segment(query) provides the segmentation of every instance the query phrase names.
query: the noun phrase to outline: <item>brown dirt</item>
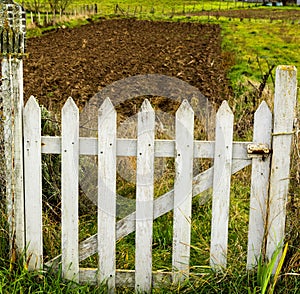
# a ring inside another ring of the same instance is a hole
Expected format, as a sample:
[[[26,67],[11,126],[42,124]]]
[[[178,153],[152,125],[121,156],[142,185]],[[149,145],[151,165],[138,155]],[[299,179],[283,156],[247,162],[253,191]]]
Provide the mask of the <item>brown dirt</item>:
[[[24,62],[24,96],[26,101],[33,94],[47,109],[59,109],[68,97],[72,96],[78,106],[83,107],[87,101],[103,88],[120,79],[141,74],[159,74],[176,77],[196,87],[211,101],[218,103],[231,95],[231,90],[226,77],[227,72],[234,59],[228,54],[222,53],[221,46],[220,26],[210,24],[184,23],[141,21],[130,19],[115,19],[113,20],[103,20],[73,29],[61,29],[36,38],[32,38],[27,41],[27,49],[29,56]]]
[[[230,10],[208,11],[197,12],[189,14],[191,16],[199,16],[203,15],[216,16],[222,16],[231,18],[248,19],[262,19],[279,20],[300,21],[300,10],[294,9],[288,10],[284,10],[273,8],[265,9],[252,9]]]

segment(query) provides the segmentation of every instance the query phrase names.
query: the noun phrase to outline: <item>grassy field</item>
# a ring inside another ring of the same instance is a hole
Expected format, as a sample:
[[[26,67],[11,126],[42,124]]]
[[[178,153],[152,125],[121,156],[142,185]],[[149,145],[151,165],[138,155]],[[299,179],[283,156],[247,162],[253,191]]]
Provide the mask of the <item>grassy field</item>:
[[[200,1],[178,0],[174,1],[168,0],[164,0],[160,1],[156,0],[152,1],[136,0],[133,1],[123,0],[120,1],[116,0],[96,1],[90,0],[73,0],[67,8],[66,11],[71,11],[75,9],[80,10],[84,6],[97,4],[98,8],[98,12],[107,15],[115,13],[116,4],[117,5],[126,12],[129,11],[133,12],[135,10],[139,15],[142,14],[152,13],[153,14],[166,14],[180,12],[187,12],[207,10],[233,9],[240,8],[245,8],[254,7],[260,5],[255,3],[249,3],[234,1],[210,1],[204,0]],[[30,8],[35,8],[34,4],[39,3],[40,11],[50,11],[49,6],[47,2],[36,2],[31,0],[29,1],[25,1],[25,7]]]
[[[218,17],[174,15],[171,19],[162,14],[149,12],[154,6],[157,11],[172,11],[175,6],[182,10],[183,6],[187,10],[199,10],[220,7],[226,9],[227,2],[206,2],[176,1],[176,5],[169,0],[146,2],[141,0],[133,2],[128,0],[116,1],[102,1],[100,8],[103,15],[111,15],[117,3],[126,8],[142,6],[145,11],[149,11],[143,17],[152,19],[217,23],[221,25],[223,33],[223,48],[224,54],[230,54],[235,62],[229,74],[235,96],[229,102],[237,117],[237,122],[243,130],[237,140],[251,140],[250,116],[261,100],[265,98],[271,106],[275,67],[280,64],[289,64],[296,65],[300,64],[300,26],[287,20],[271,21],[267,19],[243,20],[224,17]],[[281,274],[278,280],[270,278],[269,273],[272,268],[272,263],[261,262],[256,271],[245,271],[247,227],[249,204],[249,169],[232,178],[231,200],[228,267],[223,273],[215,274],[208,268],[211,210],[211,200],[199,206],[200,197],[193,202],[192,244],[191,255],[191,278],[179,287],[154,290],[155,293],[272,293],[277,281],[275,293],[299,293],[300,285],[299,269],[300,270],[299,224],[300,196],[298,176],[300,159],[294,151],[292,163],[293,167],[290,194],[293,200],[289,205],[287,227],[289,247]],[[7,258],[7,244],[5,224],[2,216],[0,247],[0,293],[105,293],[104,288],[88,285],[80,286],[63,280],[56,274],[30,273],[20,264],[14,265],[14,271]],[[172,222],[172,214],[168,214],[154,224],[154,244],[153,263],[154,269],[170,269],[171,264],[172,234],[172,226],[166,226]],[[130,235],[118,243],[118,266],[127,269],[134,269],[134,235]],[[55,256],[58,252],[59,228],[48,223],[46,227],[47,231],[46,238],[48,244],[45,250],[50,256]],[[89,228],[81,231],[81,238],[95,231],[95,218],[88,214],[83,214],[81,220],[81,226]],[[83,24],[85,19],[65,22],[66,27]],[[83,265],[88,266],[95,266],[96,258],[91,258]],[[160,194],[169,187],[163,186],[155,191]],[[121,289],[119,293],[132,293],[132,289]],[[264,91],[259,94],[259,86],[264,83]],[[133,187],[125,186],[126,191],[133,191]],[[82,5],[83,1],[77,1],[73,5]],[[236,2],[228,2],[232,6],[241,4]],[[208,192],[202,196],[210,196]],[[83,4],[94,3],[86,1]],[[38,31],[28,33],[33,35]],[[58,229],[54,234],[54,228]]]

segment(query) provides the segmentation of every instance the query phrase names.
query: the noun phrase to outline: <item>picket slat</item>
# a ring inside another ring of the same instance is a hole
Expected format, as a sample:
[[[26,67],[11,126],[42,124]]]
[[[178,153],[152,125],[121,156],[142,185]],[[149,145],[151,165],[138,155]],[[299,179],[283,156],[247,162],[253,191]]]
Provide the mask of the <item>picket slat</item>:
[[[249,218],[248,239],[247,262],[247,268],[251,269],[256,266],[259,258],[262,253],[262,247],[265,235],[266,219],[266,213],[268,197],[270,166],[270,156],[266,157],[261,156],[252,159],[251,185],[250,202],[250,213]],[[265,101],[263,101],[255,113],[254,118],[253,142],[258,144],[263,142],[271,147],[272,118],[272,114]]]
[[[179,282],[188,276],[189,272],[190,247],[191,229],[192,188],[193,176],[193,144],[194,122],[194,113],[187,100],[184,100],[176,113],[175,124],[176,139],[175,170],[174,197],[173,231],[173,247],[172,260],[173,282]]]
[[[155,113],[148,100],[145,100],[142,105],[141,110],[138,114],[137,155],[136,188],[136,236],[135,269],[135,287],[136,291],[144,293],[145,292],[150,293],[152,286],[152,241],[153,219],[153,207],[154,185],[154,139],[155,117]]]
[[[116,263],[115,259],[116,239],[116,112],[111,102],[108,97],[99,109],[98,120],[98,148],[99,152],[98,157],[98,246],[99,266],[98,279],[99,283],[107,282],[109,293],[114,293],[115,283],[115,277]]]
[[[42,178],[41,155],[41,111],[37,102],[33,96],[31,96],[24,109],[23,118],[24,132],[23,130],[24,138],[24,161],[25,205],[25,222],[26,244],[27,252],[26,250],[27,259],[29,259],[28,266],[28,270],[38,270],[43,268],[43,249],[42,226]]]
[[[231,177],[232,159],[233,120],[233,114],[226,101],[224,101],[218,111],[216,117],[215,144],[214,169],[213,183],[212,208],[211,236],[210,259],[210,264],[213,269],[217,270],[226,267],[227,261],[228,228],[229,214],[230,190]]]
[[[62,163],[61,172],[62,213],[62,274],[64,278],[78,282],[79,280],[79,270],[78,247],[78,175],[79,153],[79,111],[72,98],[69,98],[62,109]]]

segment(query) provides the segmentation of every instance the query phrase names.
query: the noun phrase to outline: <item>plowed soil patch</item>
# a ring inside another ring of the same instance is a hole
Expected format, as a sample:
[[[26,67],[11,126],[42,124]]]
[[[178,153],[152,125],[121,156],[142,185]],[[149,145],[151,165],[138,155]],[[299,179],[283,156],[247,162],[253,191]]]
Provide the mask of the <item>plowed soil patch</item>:
[[[69,96],[73,97],[78,106],[83,107],[89,99],[102,89],[114,82],[132,76],[143,74],[160,74],[178,78],[196,87],[210,100],[218,103],[232,94],[226,75],[229,67],[233,62],[230,54],[222,54],[221,45],[220,27],[216,25],[206,24],[142,21],[127,19],[104,20],[74,29],[60,29],[37,38],[28,39],[27,48],[29,56],[24,63],[24,96],[26,100],[32,95],[36,96],[40,103],[49,109],[59,109]]]
[[[265,8],[267,9],[253,9],[231,10],[208,11],[205,11],[193,13],[189,15],[199,16],[204,15],[210,16],[222,16],[226,17],[244,19],[244,18],[249,19],[263,19],[278,20],[282,20],[299,21],[300,17],[300,10],[295,9],[287,10],[278,9],[270,8],[271,9]]]

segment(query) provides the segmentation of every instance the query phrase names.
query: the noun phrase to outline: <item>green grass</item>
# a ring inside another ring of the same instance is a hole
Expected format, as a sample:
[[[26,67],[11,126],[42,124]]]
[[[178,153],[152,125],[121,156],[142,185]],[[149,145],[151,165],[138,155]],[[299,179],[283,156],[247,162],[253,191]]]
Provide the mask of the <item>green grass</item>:
[[[237,20],[229,22],[222,22],[224,44],[224,48],[234,52],[236,56],[236,65],[232,68],[230,77],[233,81],[237,81],[241,76],[245,79],[260,81],[262,79],[262,75],[266,73],[271,65],[278,65],[282,64],[289,65],[298,65],[300,62],[300,55],[297,49],[300,40],[299,27],[292,23],[281,21],[276,21],[270,22],[269,20],[251,21],[241,22]],[[234,43],[235,50],[232,48]]]
[[[0,294],[9,293],[13,294],[20,293],[72,293],[105,293],[105,286],[94,286],[87,284],[83,285],[79,285],[71,281],[66,281],[61,278],[60,274],[54,273],[34,272],[29,272],[20,264],[15,264],[16,268],[14,270],[10,270],[6,260],[0,259]]]
[[[144,14],[148,12],[160,14],[161,13],[173,13],[192,12],[206,10],[216,10],[229,9],[246,8],[260,6],[260,4],[252,3],[248,3],[236,1],[224,1],[204,0],[200,1],[186,0],[178,0],[174,1],[170,0],[154,0],[150,1],[138,0],[131,1],[125,0],[108,0],[104,1],[82,0],[73,0],[67,9],[68,12],[76,8],[79,12],[82,7],[86,5],[92,5],[97,4],[99,12],[108,15],[114,13],[116,5],[119,5],[121,9],[127,12],[129,9],[132,13],[135,9],[139,14]],[[49,7],[46,2],[40,4],[41,11],[50,11]],[[25,2],[25,7],[29,8],[33,7],[35,1],[31,0]]]
[[[234,139],[251,139],[250,117],[261,99],[267,99],[271,105],[272,97],[267,93],[258,98],[255,91],[263,80],[263,76],[274,66],[281,64],[300,64],[300,53],[298,49],[300,41],[300,27],[288,21],[248,20],[241,21],[238,19],[197,17],[173,16],[172,21],[212,22],[221,24],[223,34],[223,50],[234,58],[235,63],[229,74],[235,94],[230,103],[234,111],[238,115],[237,124],[247,130]],[[263,262],[259,263],[258,271],[245,271],[247,228],[249,205],[249,182],[250,168],[245,171],[233,177],[232,181],[229,232],[228,268],[222,273],[213,273],[209,267],[209,252],[211,209],[211,200],[201,204],[201,197],[210,197],[210,191],[196,197],[193,201],[192,237],[191,260],[191,278],[180,286],[157,289],[152,292],[157,293],[262,293],[274,285],[274,281],[269,274],[273,264]],[[0,293],[101,293],[105,291],[102,286],[80,285],[64,281],[59,274],[49,273],[30,273],[20,264],[15,264],[15,269],[11,270],[7,255],[7,237],[5,225],[5,218],[1,217],[1,224],[2,232],[0,242]],[[300,250],[297,230],[300,221],[296,218],[297,212],[290,210],[287,227],[289,246],[281,274],[276,279],[276,293],[299,293],[300,284],[299,271]],[[154,222],[153,241],[153,269],[171,270],[172,230],[172,213],[168,213]],[[46,245],[44,249],[48,260],[59,253],[59,226],[55,221],[55,211],[52,216],[45,220],[44,224]],[[134,269],[134,233],[118,241],[117,248],[118,267],[125,269]],[[134,7],[140,5],[149,9],[156,7],[160,10],[174,7],[174,2],[168,1],[145,3],[141,1],[130,2],[125,1],[106,1],[101,4],[103,14],[110,14],[115,4]],[[83,211],[80,220],[80,240],[96,232],[96,225],[95,215]],[[45,158],[47,166],[44,170],[46,180],[51,178],[59,162],[59,157]],[[58,181],[55,186],[50,184],[43,194],[52,194],[56,199],[51,201],[57,205],[59,201]],[[156,185],[156,191],[158,195],[162,194],[173,181],[167,176],[164,180],[166,185]],[[293,177],[291,192],[294,201],[299,203],[299,188],[296,188],[297,180]],[[134,187],[120,183],[118,189],[118,193],[134,193]],[[142,17],[154,19],[169,20],[171,19],[161,14],[148,14]],[[71,21],[63,24],[70,27],[86,23],[84,18]],[[266,88],[273,89],[274,68],[266,81]],[[214,7],[210,2],[197,2],[195,8],[200,9]],[[176,6],[182,8],[185,3],[185,8],[194,7],[194,2],[176,1]],[[83,266],[96,266],[96,255],[81,264]],[[55,127],[44,124],[45,132],[50,133]],[[300,159],[294,154],[293,168],[298,169],[296,161]],[[132,293],[132,289],[122,289],[119,293]],[[217,8],[220,2],[215,2]]]

